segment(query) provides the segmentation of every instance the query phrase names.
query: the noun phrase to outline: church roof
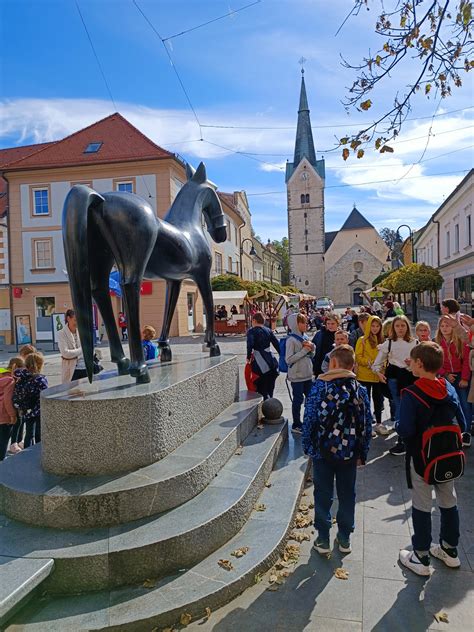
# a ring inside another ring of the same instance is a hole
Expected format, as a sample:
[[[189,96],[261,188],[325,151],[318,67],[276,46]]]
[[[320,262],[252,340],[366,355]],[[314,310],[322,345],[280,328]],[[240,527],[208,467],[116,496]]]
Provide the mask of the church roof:
[[[375,228],[358,210],[355,206],[354,207],[350,214],[344,223],[340,230],[349,230],[369,228]]]
[[[325,251],[327,251],[331,245],[335,238],[338,232],[339,231],[333,231],[329,232],[325,232]]]

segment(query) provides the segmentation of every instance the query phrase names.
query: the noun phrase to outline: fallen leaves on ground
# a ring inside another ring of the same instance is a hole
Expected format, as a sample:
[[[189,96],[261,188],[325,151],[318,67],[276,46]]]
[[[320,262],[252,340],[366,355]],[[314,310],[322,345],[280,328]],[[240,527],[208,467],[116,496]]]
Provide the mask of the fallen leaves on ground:
[[[305,503],[301,503],[299,507],[299,511],[303,513],[307,513],[309,510],[309,505],[308,505]]]
[[[288,543],[285,548],[282,557],[285,562],[289,562],[296,563],[298,560],[300,553],[300,544],[294,544]]]
[[[234,567],[230,561],[225,559],[219,559],[218,561],[218,565],[222,568],[228,571],[233,570]]]
[[[156,584],[156,581],[152,579],[146,579],[143,583],[143,587],[147,588],[148,589],[154,588]]]
[[[312,521],[310,517],[305,515],[302,513],[298,513],[295,518],[295,526],[297,529],[304,528],[312,524]]]
[[[243,557],[249,550],[249,548],[248,546],[244,546],[237,549],[232,552],[231,551],[231,555],[237,558]]]
[[[180,617],[180,624],[184,626],[190,625],[188,624],[191,623],[192,619],[192,615],[189,613],[182,613]]]
[[[434,614],[434,616],[435,620],[439,623],[440,622],[449,623],[448,615],[447,613],[443,611],[439,611],[439,612]]]
[[[242,455],[243,451],[243,447],[241,446],[240,446],[236,449],[235,454],[236,455]]]
[[[287,569],[290,565],[287,561],[281,560],[280,560],[275,564],[275,568],[278,569]]]
[[[260,583],[263,577],[263,574],[261,573],[257,573],[254,578],[254,582],[255,584]]]
[[[255,510],[261,512],[265,511],[266,509],[266,505],[262,503],[255,505]]]
[[[272,485],[273,484],[267,481],[265,484],[266,489],[267,488],[270,488]]]
[[[310,537],[309,533],[305,532],[299,532],[295,530],[293,530],[289,535],[289,540],[294,540],[298,542],[309,541]]]
[[[218,436],[214,438],[214,442],[215,440],[216,442],[220,440],[220,437]]]
[[[336,568],[334,572],[334,574],[337,579],[346,580],[349,578],[349,573],[346,569],[340,568]]]
[[[205,620],[209,620],[209,619],[211,615],[211,609],[208,607],[206,607],[205,610]]]
[[[175,628],[169,627],[162,629],[162,631],[160,632],[175,632]],[[158,628],[154,628],[151,632],[158,632]]]

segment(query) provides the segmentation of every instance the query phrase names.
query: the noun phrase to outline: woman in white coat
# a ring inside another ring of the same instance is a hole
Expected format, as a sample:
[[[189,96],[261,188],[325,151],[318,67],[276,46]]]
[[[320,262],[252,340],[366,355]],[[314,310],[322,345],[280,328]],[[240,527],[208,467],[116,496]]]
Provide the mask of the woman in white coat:
[[[62,359],[62,383],[65,383],[88,376],[83,358],[76,318],[74,310],[68,309],[65,315],[65,326],[57,333],[57,340]]]

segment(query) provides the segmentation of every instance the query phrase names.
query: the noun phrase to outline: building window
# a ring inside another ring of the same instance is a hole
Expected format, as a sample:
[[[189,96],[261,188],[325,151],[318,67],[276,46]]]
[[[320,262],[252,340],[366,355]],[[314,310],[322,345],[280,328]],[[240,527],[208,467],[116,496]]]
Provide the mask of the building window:
[[[32,239],[33,249],[33,260],[35,269],[53,268],[52,247],[52,238],[47,239]]]
[[[227,227],[227,241],[231,241],[232,240],[231,223],[228,219],[226,223]]]
[[[472,236],[471,229],[472,231],[471,215],[467,215],[466,218],[466,236],[467,234],[466,245],[471,247],[472,243]]]
[[[308,245],[305,245],[305,251],[308,251]]]
[[[305,203],[309,203],[310,201],[310,196],[309,194],[305,194]]]
[[[229,256],[228,259],[228,272],[232,273],[233,271],[233,264],[232,257]]]
[[[301,194],[300,198],[301,202],[301,204],[304,204],[305,202],[305,194]]]
[[[80,180],[82,181],[74,181],[70,183],[71,188],[76,185],[84,185],[90,187],[88,188],[93,188],[93,184],[91,180],[90,181],[84,180]]]
[[[305,235],[308,235],[308,229],[305,229]]]
[[[223,269],[222,268],[222,254],[216,252],[215,255],[215,271],[218,275],[222,274]]]
[[[84,151],[84,153],[97,153],[100,149],[103,143],[101,142],[93,142],[89,143]]]
[[[122,192],[126,192],[133,193],[133,183],[131,182],[119,182],[117,185],[117,191]]]
[[[307,212],[304,212],[304,217],[306,220],[307,216]]]
[[[454,227],[454,252],[457,253],[459,252],[459,224],[456,224]]]
[[[450,231],[447,231],[446,234],[446,258],[449,258],[451,253],[450,250]]]
[[[33,215],[49,215],[49,188],[32,188],[33,206]]]

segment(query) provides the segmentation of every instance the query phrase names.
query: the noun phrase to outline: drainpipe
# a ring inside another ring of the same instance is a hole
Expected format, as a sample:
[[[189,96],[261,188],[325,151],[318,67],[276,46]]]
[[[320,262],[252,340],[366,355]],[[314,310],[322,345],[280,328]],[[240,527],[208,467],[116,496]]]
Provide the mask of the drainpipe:
[[[10,230],[9,221],[8,219],[6,224],[7,230],[8,258],[8,280],[9,292],[10,314],[10,328],[12,340],[12,344],[14,344],[15,336],[14,326],[13,305],[12,277],[11,256],[11,235]],[[6,196],[7,202],[6,213],[6,217],[9,218],[10,207],[9,202],[9,192],[10,184],[6,175],[2,172],[0,175],[4,178],[7,184]]]
[[[437,225],[437,267],[439,270],[440,262],[440,222],[437,220],[435,220],[432,215],[431,221]],[[439,298],[439,290],[437,290],[436,293],[436,303],[440,303]]]

